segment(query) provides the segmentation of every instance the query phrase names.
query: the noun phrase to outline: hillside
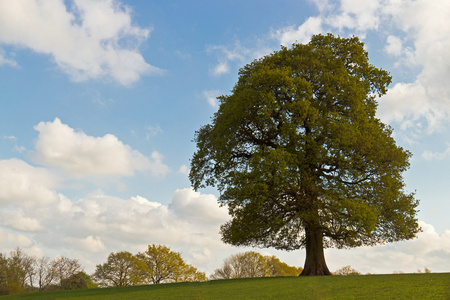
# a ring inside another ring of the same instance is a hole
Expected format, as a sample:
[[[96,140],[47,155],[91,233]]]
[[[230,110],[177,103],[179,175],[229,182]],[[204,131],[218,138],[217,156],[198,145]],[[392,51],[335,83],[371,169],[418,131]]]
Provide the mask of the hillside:
[[[88,290],[50,292],[16,295],[1,297],[5,300],[20,299],[128,299],[253,299],[450,299],[450,273],[435,273],[431,274],[405,274],[383,275],[345,276],[317,277],[289,277],[225,280],[212,281],[200,283],[183,283],[117,288],[94,289]]]

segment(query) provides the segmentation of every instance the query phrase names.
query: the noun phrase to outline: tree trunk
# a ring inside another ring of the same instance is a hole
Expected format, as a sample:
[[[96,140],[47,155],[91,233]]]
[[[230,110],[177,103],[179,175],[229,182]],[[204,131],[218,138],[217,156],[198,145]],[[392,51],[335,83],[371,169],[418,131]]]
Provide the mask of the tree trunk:
[[[315,276],[332,275],[327,266],[325,261],[323,243],[323,231],[319,228],[312,228],[308,227],[305,228],[306,238],[306,258],[303,271],[299,276]]]

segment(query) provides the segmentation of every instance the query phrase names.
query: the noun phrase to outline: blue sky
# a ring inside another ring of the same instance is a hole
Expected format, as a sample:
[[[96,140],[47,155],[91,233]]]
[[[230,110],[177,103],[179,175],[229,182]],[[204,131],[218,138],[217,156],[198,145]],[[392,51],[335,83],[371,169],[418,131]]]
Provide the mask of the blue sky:
[[[136,252],[153,243],[164,244],[182,253],[184,259],[210,274],[229,254],[249,250],[222,244],[218,232],[219,226],[228,219],[226,209],[216,204],[217,192],[211,188],[195,192],[191,190],[187,175],[190,159],[195,149],[192,141],[195,131],[208,122],[217,109],[216,96],[229,93],[236,81],[239,68],[253,60],[296,42],[307,43],[312,34],[330,32],[344,36],[357,35],[365,42],[372,64],[391,72],[394,80],[387,95],[381,98],[378,116],[393,127],[397,143],[412,152],[411,168],[404,174],[408,191],[414,192],[421,201],[418,216],[424,231],[413,241],[347,250],[326,250],[326,256],[331,271],[350,264],[357,270],[374,273],[411,272],[427,267],[434,271],[450,271],[450,231],[447,171],[450,167],[450,88],[447,81],[450,76],[450,3],[445,0],[428,1],[424,0],[258,1],[161,1],[63,0],[0,2],[0,251],[6,253],[18,245],[32,255],[63,256],[79,259],[89,272],[111,252],[125,250]],[[276,255],[292,265],[303,266],[304,251],[287,252],[259,249],[263,253]]]

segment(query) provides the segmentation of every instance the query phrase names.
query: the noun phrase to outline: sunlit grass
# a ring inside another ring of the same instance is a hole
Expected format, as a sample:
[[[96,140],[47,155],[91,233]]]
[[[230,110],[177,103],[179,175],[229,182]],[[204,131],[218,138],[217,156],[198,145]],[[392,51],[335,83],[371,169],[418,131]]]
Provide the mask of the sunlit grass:
[[[403,274],[381,275],[347,276],[313,277],[291,277],[221,280],[198,283],[182,283],[116,288],[48,292],[7,296],[1,299],[101,299],[211,299],[450,299],[450,273],[433,273],[431,274]]]

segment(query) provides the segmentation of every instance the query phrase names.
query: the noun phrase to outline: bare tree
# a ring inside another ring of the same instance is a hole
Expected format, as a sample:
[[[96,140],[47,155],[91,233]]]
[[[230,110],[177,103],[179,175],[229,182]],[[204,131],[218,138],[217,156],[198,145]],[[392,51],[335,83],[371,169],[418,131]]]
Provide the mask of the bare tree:
[[[51,263],[52,267],[52,268],[56,274],[55,275],[58,281],[58,284],[61,285],[62,281],[79,272],[83,271],[83,270],[80,264],[77,259],[71,259],[63,256],[55,258]]]
[[[50,259],[49,257],[44,256],[36,260],[36,278],[39,291],[43,291],[47,288],[52,284],[56,283],[57,273],[54,264]]]
[[[259,277],[280,276],[297,276],[302,272],[302,268],[294,267],[280,261],[276,256],[265,256],[253,251],[247,251],[249,252],[234,254],[225,260],[222,268],[216,269],[214,273],[210,278],[215,279],[249,278]]]

